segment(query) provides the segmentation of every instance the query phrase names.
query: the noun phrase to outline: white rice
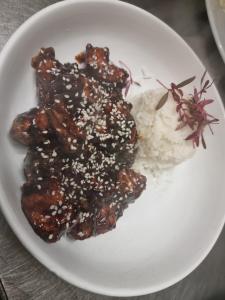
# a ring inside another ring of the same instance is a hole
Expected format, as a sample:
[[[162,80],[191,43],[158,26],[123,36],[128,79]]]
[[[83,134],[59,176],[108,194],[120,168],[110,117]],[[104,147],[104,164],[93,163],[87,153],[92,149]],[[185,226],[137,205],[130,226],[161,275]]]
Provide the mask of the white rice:
[[[184,128],[179,130],[175,130],[178,124],[178,115],[176,111],[176,104],[171,95],[169,97],[165,105],[160,109],[156,111],[156,107],[162,95],[166,93],[166,89],[159,89],[155,90],[149,90],[131,98],[129,100],[133,105],[132,113],[135,119],[139,137],[137,157],[134,166],[135,169],[140,172],[144,172],[157,173],[173,167],[191,157],[195,151],[191,141],[185,141],[185,138],[191,133],[189,128]]]

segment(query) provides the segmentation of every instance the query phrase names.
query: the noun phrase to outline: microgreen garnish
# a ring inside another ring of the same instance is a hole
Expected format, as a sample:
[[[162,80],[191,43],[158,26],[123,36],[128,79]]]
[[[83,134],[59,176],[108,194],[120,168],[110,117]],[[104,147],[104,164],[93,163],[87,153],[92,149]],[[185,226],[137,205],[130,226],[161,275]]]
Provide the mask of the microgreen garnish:
[[[119,64],[128,72],[129,76],[126,82],[125,91],[124,93],[126,97],[128,93],[131,86],[131,85],[135,84],[134,85],[140,86],[142,85],[138,82],[133,80],[132,74],[130,69],[124,62],[120,61],[119,60]]]
[[[176,86],[178,89],[183,87],[189,84],[194,81],[196,77],[194,76],[192,77],[187,79],[176,85]]]
[[[163,106],[166,102],[168,98],[169,92],[168,92],[162,96],[156,107],[156,110],[159,110],[162,106],[163,108]]]
[[[184,139],[192,141],[194,147],[198,147],[200,142],[205,150],[206,148],[206,143],[203,135],[205,127],[208,126],[212,134],[214,134],[210,125],[217,124],[219,120],[211,115],[206,111],[205,107],[213,102],[215,100],[206,98],[205,95],[213,83],[208,80],[204,80],[207,72],[205,71],[201,79],[200,83],[200,87],[199,92],[195,87],[193,93],[189,98],[185,98],[183,92],[181,88],[189,84],[195,80],[195,76],[187,79],[178,84],[172,83],[170,84],[170,88],[168,88],[162,83],[158,79],[157,81],[166,89],[167,89],[167,93],[163,95],[156,106],[156,110],[161,109],[168,99],[169,92],[173,98],[176,103],[176,110],[179,116],[179,124],[175,130],[179,130],[185,127],[189,127],[193,132]]]

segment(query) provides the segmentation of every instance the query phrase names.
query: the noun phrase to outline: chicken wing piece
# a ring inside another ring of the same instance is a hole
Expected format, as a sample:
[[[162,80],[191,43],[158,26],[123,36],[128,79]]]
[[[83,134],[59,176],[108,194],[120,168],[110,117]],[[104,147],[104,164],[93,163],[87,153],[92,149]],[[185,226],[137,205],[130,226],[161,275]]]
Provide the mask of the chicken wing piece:
[[[52,106],[51,110],[48,110],[48,114],[51,125],[51,126],[62,145],[62,150],[65,152],[74,153],[78,153],[81,149],[81,145],[84,143],[86,136],[85,130],[84,130],[75,124],[77,123],[73,120],[73,116],[67,110],[62,102],[58,103],[56,103]]]
[[[94,222],[93,215],[92,217],[89,213],[79,213],[80,217],[77,221],[77,223],[73,224],[73,226],[69,229],[67,234],[69,238],[77,240],[83,240],[88,238],[92,236],[94,232]],[[83,216],[84,214],[84,217],[81,216]],[[87,217],[86,215],[87,214]]]
[[[118,175],[118,179],[116,185],[110,192],[106,190],[102,196],[103,197],[95,200],[95,206],[97,209],[95,212],[95,229],[94,231],[96,235],[104,233],[116,227],[116,223],[119,217],[123,216],[123,211],[127,208],[129,203],[133,201],[141,195],[146,186],[146,177],[137,173],[131,169],[121,169]],[[108,184],[105,184],[107,188]]]
[[[13,122],[10,132],[11,136],[17,141],[25,145],[29,145],[40,142],[47,138],[49,122],[48,121],[48,117],[44,108],[35,108],[27,112],[23,113],[17,116]]]
[[[51,179],[42,183],[38,183],[32,182],[24,184],[22,191],[22,208],[25,214],[33,229],[41,238],[47,242],[51,243],[59,240],[64,231],[72,225],[72,220],[74,219],[75,211],[74,207],[70,204],[66,203],[65,200],[64,195],[57,180]]]
[[[58,76],[62,73],[62,66],[55,58],[55,53],[54,49],[50,47],[51,48],[41,48],[40,52],[35,56],[32,59],[31,65],[36,71],[37,90],[38,96],[40,103],[42,103],[46,104],[51,102],[52,100],[54,86],[56,85],[55,82],[56,81]]]
[[[116,227],[116,223],[119,217],[123,216],[123,211],[127,208],[129,203],[133,201],[140,196],[146,185],[146,178],[143,176],[130,169],[122,169],[119,173],[116,185],[109,188],[108,180],[101,183],[105,187],[104,190],[98,191],[91,190],[86,196],[85,206],[78,208],[79,213],[74,224],[70,227],[67,233],[70,238],[77,240],[83,240],[96,235],[105,233]]]
[[[130,106],[126,102],[122,103],[118,102],[109,104],[105,107],[105,111],[107,116],[107,127],[108,133],[110,137],[109,141],[107,143],[107,148],[111,152],[116,152],[119,160],[120,161],[128,162],[127,161],[126,157],[129,157],[131,164],[133,163],[136,150],[137,136],[137,131],[135,122],[133,117],[130,112]],[[129,155],[125,154],[129,153]]]
[[[117,216],[116,214],[115,207],[113,207],[108,204],[104,204],[101,208],[99,208],[95,216],[95,221],[96,219],[95,226],[95,233],[96,235],[106,233],[106,232],[111,230],[116,227]]]
[[[129,203],[133,201],[140,196],[146,185],[146,178],[130,169],[124,169],[119,172],[117,184],[113,192],[113,196],[111,193],[105,192],[105,195],[102,196],[102,199],[95,199],[94,227],[91,234],[96,235],[105,233],[115,228],[118,218],[123,215],[123,211],[127,208]],[[115,199],[110,198],[116,195]],[[83,239],[87,236],[82,235]],[[110,195],[109,199],[107,195]]]
[[[115,228],[117,219],[122,215],[123,211],[127,206],[122,204],[118,202],[112,203],[111,204],[104,199],[98,198],[93,204],[92,202],[92,207],[89,211],[85,212],[80,212],[79,216],[77,219],[77,223],[68,230],[68,236],[72,239],[79,240],[83,240],[95,235],[103,234]]]
[[[33,68],[38,69],[40,65],[40,62],[44,60],[55,60],[55,51],[53,47],[49,47],[47,48],[41,48],[38,54],[32,57],[31,64]]]
[[[105,233],[115,228],[117,219],[116,217],[115,208],[109,206],[109,205],[101,203],[100,199],[99,202],[93,210],[94,211],[84,212],[80,212],[79,216],[77,220],[77,223],[69,229],[68,234],[69,237],[76,240],[83,240],[96,235]]]
[[[62,64],[57,60],[55,58],[55,54],[54,49],[50,47],[51,48],[42,48],[36,57],[35,55],[32,59],[32,65],[35,70],[36,68],[37,86],[39,99],[41,104],[49,104],[53,103],[56,94],[60,94],[75,93],[79,89],[82,84],[80,78],[80,71],[76,63],[70,64],[71,63]]]
[[[36,181],[48,179],[51,177],[57,177],[62,173],[60,173],[64,165],[63,158],[60,150],[56,147],[54,147],[53,141],[47,140],[42,144],[40,144],[29,149],[24,162],[24,171],[27,181]],[[50,144],[43,144],[47,142]]]
[[[125,87],[127,80],[129,76],[127,72],[123,69],[116,66],[112,63],[109,60],[109,49],[107,48],[94,47],[90,44],[89,43],[86,47],[86,51],[84,54],[80,54],[75,58],[77,58],[79,62],[85,62],[87,68],[97,80],[104,81],[118,85],[121,87]]]
[[[77,205],[77,209],[79,213],[77,215],[73,222],[71,227],[68,229],[67,234],[69,238],[77,240],[83,240],[88,238],[94,235],[94,208],[90,198],[88,198],[84,195],[80,196],[79,200],[76,205]]]
[[[82,85],[82,92],[81,94],[83,99],[89,103],[91,103],[89,104],[95,103],[103,98],[104,94],[106,92],[103,88],[99,86],[99,82],[92,77],[93,78],[89,78],[84,74],[83,73],[81,77]]]
[[[146,177],[138,173],[131,169],[127,169],[123,168],[119,173],[118,176],[117,185],[117,189],[121,195],[127,202],[131,202],[138,198],[146,187],[146,181],[147,181]]]

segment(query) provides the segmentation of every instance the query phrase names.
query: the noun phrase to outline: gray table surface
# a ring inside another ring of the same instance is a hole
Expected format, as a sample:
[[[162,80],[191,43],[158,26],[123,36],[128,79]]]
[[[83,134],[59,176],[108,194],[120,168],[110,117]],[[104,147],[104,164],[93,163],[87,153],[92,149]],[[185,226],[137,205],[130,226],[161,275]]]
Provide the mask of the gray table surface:
[[[33,299],[37,300],[46,299],[58,299],[101,300],[112,299],[109,297],[96,295],[79,289],[68,284],[53,274],[32,257],[20,243],[5,221],[4,217],[0,213],[0,299],[20,300]],[[214,79],[222,98],[225,102],[225,66],[219,54],[215,44],[209,24],[205,7],[204,1],[200,0],[131,0],[127,1],[143,8],[157,16],[168,24],[181,35],[199,56]],[[167,300],[225,300],[225,228],[212,251],[200,266],[186,278],[175,285],[167,289],[157,293],[140,297],[135,297],[132,299]],[[0,0],[0,49],[2,48],[12,33],[30,16],[41,9],[58,1],[50,0]]]

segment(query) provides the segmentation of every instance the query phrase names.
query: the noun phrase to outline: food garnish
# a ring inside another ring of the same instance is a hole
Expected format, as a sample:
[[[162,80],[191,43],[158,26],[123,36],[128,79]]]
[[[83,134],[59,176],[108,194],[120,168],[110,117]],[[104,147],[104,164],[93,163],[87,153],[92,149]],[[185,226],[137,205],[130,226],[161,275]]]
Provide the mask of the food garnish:
[[[206,149],[206,143],[204,137],[204,129],[208,126],[213,135],[213,131],[211,125],[218,124],[219,120],[210,114],[206,110],[206,106],[214,102],[214,99],[210,99],[206,97],[207,90],[210,88],[213,83],[208,80],[205,80],[206,74],[207,72],[205,71],[202,77],[200,82],[200,86],[199,91],[196,87],[191,95],[185,96],[182,88],[189,84],[195,80],[195,76],[181,82],[179,84],[171,83],[169,88],[162,83],[158,80],[157,80],[167,91],[161,98],[156,107],[156,111],[160,109],[164,106],[168,99],[169,93],[171,93],[173,99],[176,103],[176,111],[179,116],[179,124],[175,130],[179,130],[185,127],[189,127],[192,132],[184,139],[192,141],[194,147],[198,147],[201,143],[204,149]]]
[[[138,82],[134,80],[133,79],[132,74],[130,69],[125,63],[120,60],[119,63],[124,69],[128,72],[129,76],[126,81],[126,84],[124,92],[125,98],[128,94],[129,90],[132,85],[140,86],[142,85]]]

